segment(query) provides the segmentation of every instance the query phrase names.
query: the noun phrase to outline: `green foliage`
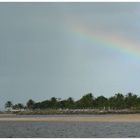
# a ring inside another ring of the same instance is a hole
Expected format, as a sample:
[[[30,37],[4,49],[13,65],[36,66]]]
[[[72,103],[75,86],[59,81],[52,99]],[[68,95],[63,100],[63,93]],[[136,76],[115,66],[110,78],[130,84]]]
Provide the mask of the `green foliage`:
[[[93,97],[92,93],[89,93],[85,95],[78,101],[77,102],[77,108],[92,108],[93,106]]]
[[[24,105],[20,103],[13,105],[13,109],[24,109]]]
[[[109,103],[109,107],[112,109],[116,109],[115,99],[114,95],[113,97],[111,97],[108,99]]]
[[[26,105],[28,109],[34,109],[34,105],[35,103],[31,98],[27,103]]]
[[[140,109],[140,97],[132,93],[128,93],[125,97],[123,94],[119,93],[118,93],[111,97],[107,98],[103,96],[100,96],[96,98],[95,99],[91,92],[87,94],[81,97],[82,98],[76,101],[71,97],[67,98],[69,99],[62,100],[59,98],[52,97],[50,100],[45,100],[41,102],[35,102],[31,99],[27,102],[26,107],[26,108],[30,110],[35,109],[43,110],[47,109],[51,109],[55,110],[60,109],[87,109],[91,108],[102,109],[112,109],[116,110],[125,109]],[[20,103],[13,105],[11,101],[7,101],[5,104],[5,108],[7,108],[20,109],[25,108],[23,104]]]
[[[57,109],[55,108],[59,108],[58,107],[57,104],[58,106],[57,99],[58,98],[52,97],[50,101],[50,108]]]
[[[11,101],[7,101],[5,104],[5,108],[11,108],[13,105]]]
[[[130,93],[127,94],[125,100],[126,104],[126,108],[136,108],[138,104],[138,99],[137,95],[134,94],[130,92]]]
[[[110,108],[115,109],[124,109],[126,105],[125,106],[126,102],[125,104],[125,99],[123,95],[124,94],[118,93],[116,94],[114,94],[116,95],[110,98],[109,99],[109,104]]]
[[[100,96],[96,98],[95,103],[96,108],[103,109],[104,109],[108,107],[108,99],[107,98],[103,96]]]
[[[66,100],[64,100],[60,101],[59,106],[60,108],[64,109],[68,108],[71,109],[75,108],[75,103],[73,99],[73,98],[70,97]]]

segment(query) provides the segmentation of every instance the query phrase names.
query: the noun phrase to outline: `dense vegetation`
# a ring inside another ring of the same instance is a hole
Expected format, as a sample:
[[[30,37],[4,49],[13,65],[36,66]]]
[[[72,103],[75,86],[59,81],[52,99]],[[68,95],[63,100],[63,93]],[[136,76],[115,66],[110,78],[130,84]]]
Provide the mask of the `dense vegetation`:
[[[92,94],[93,93],[89,93],[85,95],[80,99],[76,101],[74,101],[74,99],[70,97],[68,99],[62,100],[58,98],[52,97],[51,99],[42,101],[43,102],[36,102],[31,99],[24,105],[20,103],[16,104],[12,104],[12,102],[11,101],[7,101],[5,105],[5,108],[22,109],[26,109],[31,110],[40,109],[44,110],[42,109],[91,109],[89,108],[96,109],[107,109],[105,110],[111,109],[115,110],[126,109],[140,109],[140,97],[137,96],[137,95],[130,93],[124,96],[123,94],[119,93],[118,93],[113,96],[108,98],[103,96],[100,96],[95,98]]]

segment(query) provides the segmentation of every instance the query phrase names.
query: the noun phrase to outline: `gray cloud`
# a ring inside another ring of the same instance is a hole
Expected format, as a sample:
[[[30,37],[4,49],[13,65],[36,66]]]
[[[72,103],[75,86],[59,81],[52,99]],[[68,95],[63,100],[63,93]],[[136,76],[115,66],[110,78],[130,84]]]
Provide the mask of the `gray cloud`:
[[[12,100],[14,102],[21,102],[25,103],[30,97],[37,101],[47,99],[53,96],[64,98],[71,96],[77,99],[82,95],[88,92],[92,92],[96,96],[102,94],[106,96],[110,96],[114,94],[114,92],[122,92],[126,93],[130,90],[138,95],[140,91],[138,83],[140,82],[139,78],[139,72],[140,68],[139,64],[139,60],[134,57],[107,49],[91,43],[87,40],[83,40],[69,31],[69,27],[72,18],[75,25],[81,22],[90,29],[96,30],[96,31],[100,30],[105,33],[111,32],[113,34],[119,34],[125,38],[137,42],[139,45],[139,13],[138,15],[140,3],[63,3],[1,3],[0,6],[0,79],[0,97],[1,101],[0,104],[2,109],[4,103],[8,100]]]

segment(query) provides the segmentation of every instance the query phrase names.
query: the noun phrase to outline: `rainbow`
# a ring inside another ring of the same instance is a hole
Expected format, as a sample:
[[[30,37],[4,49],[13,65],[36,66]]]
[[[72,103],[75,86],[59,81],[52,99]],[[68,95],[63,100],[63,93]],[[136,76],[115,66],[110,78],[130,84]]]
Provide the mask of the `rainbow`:
[[[140,46],[137,45],[139,44],[134,43],[134,41],[126,39],[126,38],[121,36],[121,37],[117,35],[106,33],[93,31],[83,24],[84,25],[80,24],[83,22],[81,22],[78,24],[70,23],[69,30],[70,28],[70,32],[74,33],[76,36],[83,40],[83,39],[87,41],[89,41],[94,44],[98,44],[96,45],[109,49],[111,49],[118,52],[131,56],[139,57],[140,59]]]

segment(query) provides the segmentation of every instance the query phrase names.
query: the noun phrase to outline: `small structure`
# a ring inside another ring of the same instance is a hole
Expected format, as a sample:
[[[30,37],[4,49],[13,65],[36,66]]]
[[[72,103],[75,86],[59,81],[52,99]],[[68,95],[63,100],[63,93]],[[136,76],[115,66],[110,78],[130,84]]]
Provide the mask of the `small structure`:
[[[12,110],[12,107],[6,107],[6,111],[9,112],[13,111]]]

